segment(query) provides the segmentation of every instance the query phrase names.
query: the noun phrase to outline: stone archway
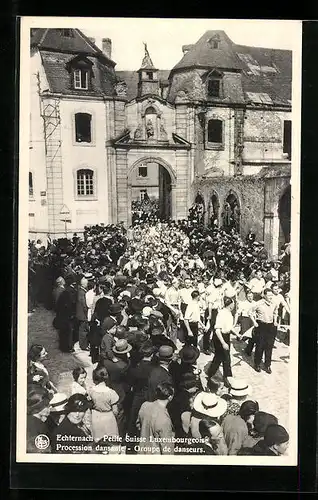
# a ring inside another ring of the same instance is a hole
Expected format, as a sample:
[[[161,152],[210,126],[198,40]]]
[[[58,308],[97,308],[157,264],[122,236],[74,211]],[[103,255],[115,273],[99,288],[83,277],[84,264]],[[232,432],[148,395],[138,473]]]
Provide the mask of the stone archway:
[[[158,167],[157,183],[158,189],[158,210],[156,210],[157,216],[162,220],[166,220],[170,218],[174,220],[176,219],[176,175],[170,164],[161,158],[148,156],[148,157],[139,158],[137,161],[132,164],[128,171],[127,179],[128,183],[127,207],[128,211],[127,216],[127,222],[129,227],[132,223],[132,206],[133,198],[132,194],[133,186],[132,184],[133,174],[139,166],[145,166],[148,164],[156,164]],[[148,194],[146,190],[146,195],[148,199]],[[146,184],[143,188],[147,189]]]
[[[222,216],[222,224],[225,229],[229,231],[233,229],[238,232],[240,232],[240,218],[241,214],[240,205],[239,199],[237,195],[234,191],[230,190],[229,194],[226,196],[223,207]]]
[[[278,202],[279,231],[279,237],[278,241],[279,245],[279,249],[286,243],[290,243],[291,227],[291,186],[289,185],[284,191]]]

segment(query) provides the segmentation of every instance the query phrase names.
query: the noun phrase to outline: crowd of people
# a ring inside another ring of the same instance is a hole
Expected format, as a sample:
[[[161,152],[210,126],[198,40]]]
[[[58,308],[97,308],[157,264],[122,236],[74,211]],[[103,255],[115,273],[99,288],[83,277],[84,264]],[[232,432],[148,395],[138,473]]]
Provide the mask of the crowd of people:
[[[42,451],[56,453],[199,454],[226,455],[280,455],[286,453],[289,438],[288,433],[275,416],[265,412],[252,397],[252,384],[233,376],[230,352],[233,338],[246,343],[245,354],[251,356],[255,347],[254,366],[256,372],[263,370],[270,376],[272,355],[278,327],[285,325],[287,343],[289,331],[289,271],[290,245],[284,245],[276,262],[269,259],[263,243],[256,241],[255,234],[250,230],[244,242],[237,232],[214,227],[208,228],[190,218],[176,222],[140,222],[126,230],[123,225],[98,225],[86,228],[82,239],[75,234],[71,240],[49,240],[46,247],[39,241],[29,243],[29,306],[31,312],[41,303],[55,312],[53,324],[58,333],[60,351],[68,353],[83,351],[90,357],[93,369],[91,385],[87,384],[87,371],[80,364],[73,372],[73,383],[69,395],[61,394],[52,382],[43,362],[48,354],[43,345],[31,345],[28,358],[28,452],[41,452],[35,443],[39,434],[49,436],[50,445]],[[199,369],[198,362],[202,352],[208,361],[206,370]],[[223,379],[217,377],[221,364]]]

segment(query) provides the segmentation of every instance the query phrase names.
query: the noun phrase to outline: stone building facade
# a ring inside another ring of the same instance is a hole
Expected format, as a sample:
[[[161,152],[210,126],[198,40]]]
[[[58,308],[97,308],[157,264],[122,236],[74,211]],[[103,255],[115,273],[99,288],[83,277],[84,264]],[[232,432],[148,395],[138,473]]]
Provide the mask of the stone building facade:
[[[131,224],[131,203],[143,182],[138,174],[141,167],[157,168],[159,200],[162,208],[162,215],[176,220],[186,218],[190,207],[198,199],[205,205],[205,224],[228,225],[233,219],[243,238],[251,228],[259,240],[263,240],[270,254],[276,256],[280,245],[290,239],[291,116],[291,93],[292,53],[287,51],[235,45],[223,31],[208,31],[193,45],[182,46],[183,57],[171,71],[160,70],[155,67],[146,46],[143,60],[138,71],[115,71],[115,63],[111,58],[111,41],[104,38],[102,51],[79,30],[37,29],[31,33],[31,118],[29,200],[30,237],[49,233],[55,236],[63,235],[66,227],[70,233],[83,231],[85,225],[97,223],[118,223]],[[67,223],[61,211],[69,214]]]

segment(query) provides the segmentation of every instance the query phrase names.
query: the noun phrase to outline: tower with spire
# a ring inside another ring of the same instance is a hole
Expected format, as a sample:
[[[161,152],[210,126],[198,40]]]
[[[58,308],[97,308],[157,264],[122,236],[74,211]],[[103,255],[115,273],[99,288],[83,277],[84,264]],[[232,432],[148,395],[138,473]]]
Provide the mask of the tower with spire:
[[[147,48],[147,44],[145,42],[144,47],[145,52],[140,69],[138,71],[138,97],[142,97],[148,95],[159,95],[159,88],[158,69],[156,69],[153,63]]]

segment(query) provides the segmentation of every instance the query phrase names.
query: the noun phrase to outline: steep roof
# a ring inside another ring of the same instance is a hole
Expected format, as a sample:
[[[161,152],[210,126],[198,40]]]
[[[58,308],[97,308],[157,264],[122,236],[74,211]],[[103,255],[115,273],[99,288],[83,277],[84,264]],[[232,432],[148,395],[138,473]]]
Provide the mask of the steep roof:
[[[246,102],[291,105],[292,63],[292,51],[267,48],[253,47],[234,44],[224,31],[208,31],[193,45],[187,46],[188,51],[171,71],[170,79],[176,71],[185,71],[190,68],[219,68],[225,70],[231,70],[240,71],[242,75],[242,85]],[[213,42],[217,38],[219,42],[219,48],[213,48]]]
[[[196,43],[191,46],[189,51],[185,53],[181,60],[173,67],[172,72],[176,70],[189,68],[192,67],[201,67],[203,68],[214,67],[222,69],[235,69],[239,70],[241,67],[239,62],[233,49],[233,43],[229,38],[224,31],[215,30],[211,31],[207,31]],[[213,44],[209,43],[210,39],[213,43],[213,40],[219,41],[219,48],[212,48]]]
[[[117,64],[109,58],[83,33],[78,29],[68,29],[56,28],[54,29],[48,28],[31,29],[31,47],[35,46],[40,50],[74,53],[76,54],[80,53],[94,56],[102,58],[110,65],[114,67]]]
[[[128,101],[130,101],[137,97],[139,74],[135,71],[116,71],[116,74],[119,79],[125,81],[127,85],[127,97]],[[169,76],[170,70],[159,70],[158,73],[159,84],[164,84],[168,82],[168,78]]]
[[[241,61],[242,69],[242,80],[243,88],[245,93],[267,93],[272,101],[277,104],[291,104],[292,78],[292,51],[266,48],[242,46],[243,45],[235,45],[236,52]],[[245,94],[248,101],[249,95]]]
[[[53,52],[45,50],[41,50],[40,52],[43,65],[49,85],[51,91],[56,93],[76,95],[82,93],[83,95],[112,96],[116,95],[114,86],[118,81],[115,73],[113,70],[102,64],[102,62],[95,57],[87,56],[87,59],[93,64],[92,69],[93,74],[91,90],[76,90],[72,88],[71,79],[70,74],[67,69],[67,64],[74,58],[74,54],[69,54],[62,52]]]

